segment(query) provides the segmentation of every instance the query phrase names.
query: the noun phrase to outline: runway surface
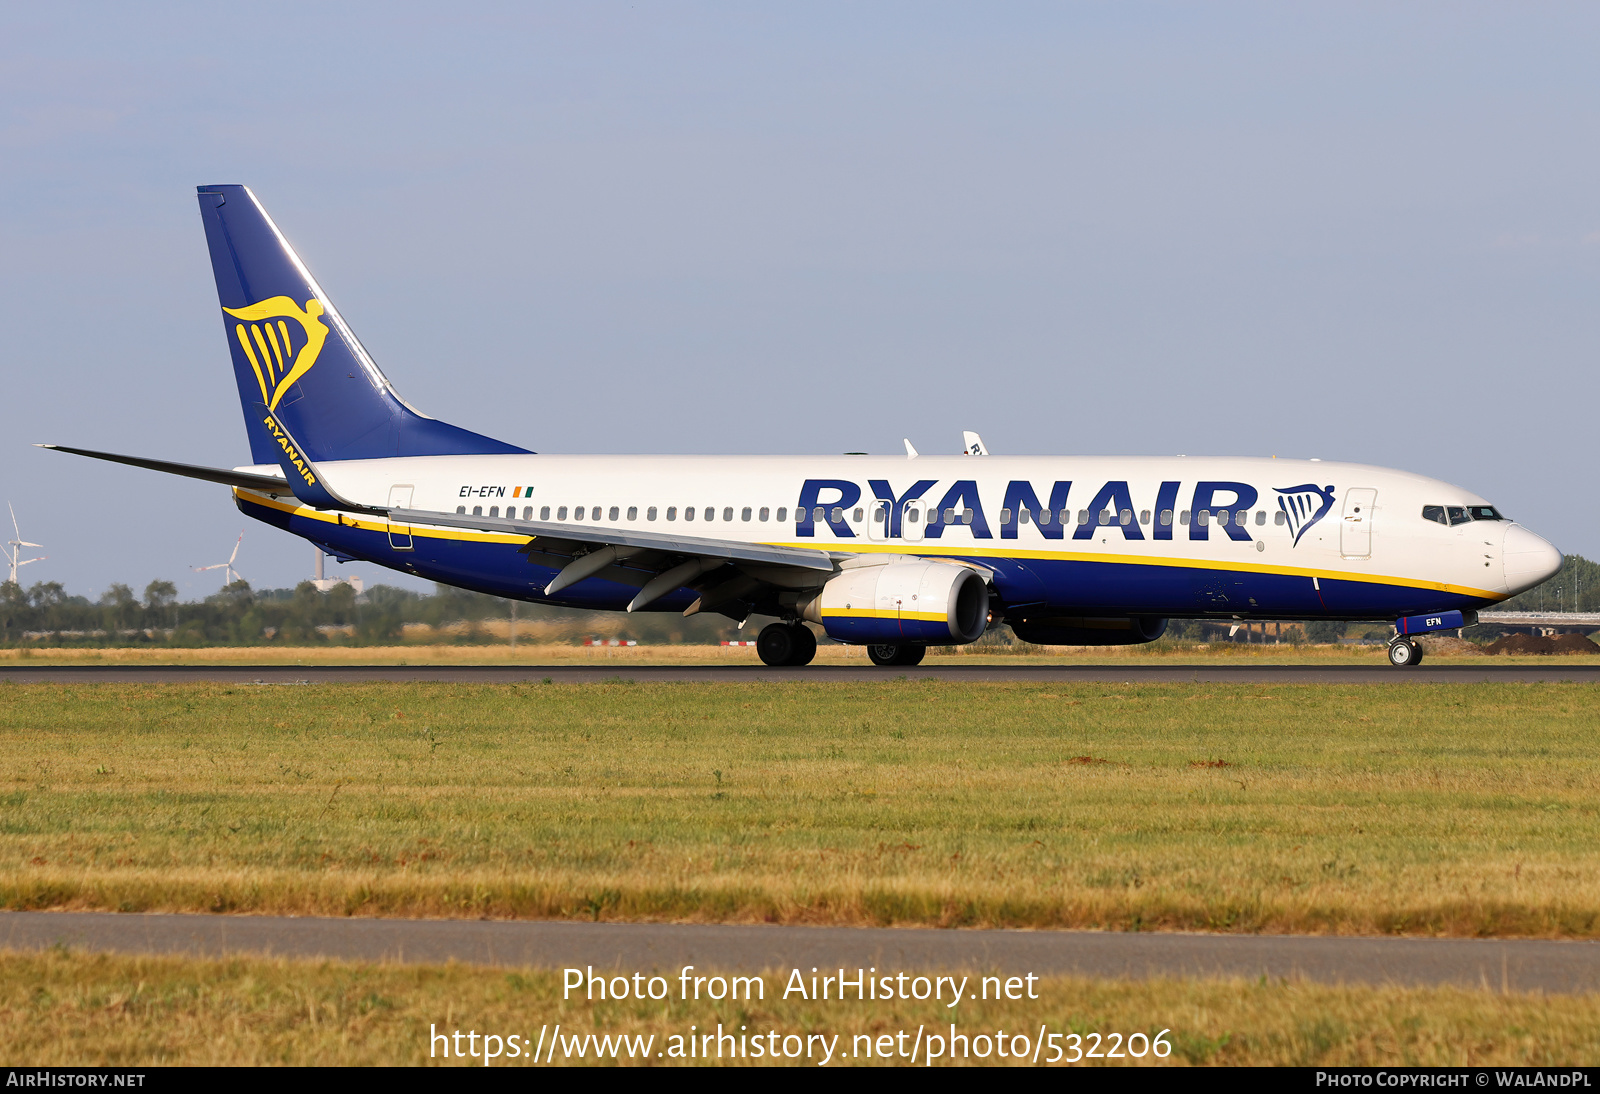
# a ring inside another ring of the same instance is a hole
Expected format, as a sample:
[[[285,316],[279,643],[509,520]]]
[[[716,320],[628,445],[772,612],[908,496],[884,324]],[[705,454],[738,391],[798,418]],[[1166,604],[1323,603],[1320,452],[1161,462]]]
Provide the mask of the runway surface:
[[[212,956],[242,954],[426,964],[455,962],[493,966],[675,972],[687,965],[730,972],[875,968],[881,972],[971,971],[1112,978],[1183,977],[1303,978],[1319,982],[1411,986],[1449,985],[1498,991],[1587,992],[1600,988],[1600,943],[1533,940],[1458,940],[1042,931],[961,930],[308,918],[94,913],[0,912],[0,948],[35,951],[59,945],[99,952]]]
[[[950,681],[1061,683],[1084,682],[1255,684],[1449,684],[1563,682],[1600,683],[1600,665],[1445,665],[1398,669],[1382,664],[1369,667],[1264,665],[925,665],[909,669],[827,665],[775,669],[760,665],[635,666],[604,662],[596,664],[463,666],[457,665],[181,666],[91,665],[0,666],[0,683],[182,683],[187,682],[285,684],[394,682],[505,683],[596,683],[616,681],[744,683],[762,681],[833,682],[869,682],[900,678]]]

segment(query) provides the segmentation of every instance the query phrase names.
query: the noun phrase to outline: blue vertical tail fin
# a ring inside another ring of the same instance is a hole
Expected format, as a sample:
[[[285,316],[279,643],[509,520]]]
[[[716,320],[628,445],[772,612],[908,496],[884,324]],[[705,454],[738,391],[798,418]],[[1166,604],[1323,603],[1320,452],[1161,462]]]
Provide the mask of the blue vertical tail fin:
[[[265,419],[275,415],[286,425],[311,459],[319,461],[426,455],[523,453],[527,450],[421,415],[401,400],[250,190],[242,185],[199,186],[198,197],[254,463],[278,464],[281,448]]]

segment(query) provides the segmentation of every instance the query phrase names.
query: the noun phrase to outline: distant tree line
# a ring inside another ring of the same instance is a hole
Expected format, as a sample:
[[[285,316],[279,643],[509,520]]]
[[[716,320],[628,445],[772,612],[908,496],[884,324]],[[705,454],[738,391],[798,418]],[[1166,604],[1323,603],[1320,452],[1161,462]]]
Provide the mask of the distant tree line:
[[[0,583],[0,644],[229,646],[342,644],[381,645],[407,640],[407,625],[428,628],[409,640],[466,643],[503,642],[509,637],[512,601],[440,585],[431,595],[379,584],[358,597],[349,585],[339,584],[322,593],[307,580],[292,589],[253,590],[246,581],[234,582],[204,600],[180,602],[173,582],[156,579],[145,586],[141,597],[125,584],[113,584],[96,600],[69,594],[59,582],[38,582],[25,589],[13,582]],[[685,618],[677,614],[597,612],[518,603],[518,633],[525,641],[580,641],[585,637],[632,639],[652,644],[752,639],[765,620],[753,618],[742,631],[727,617],[713,615]],[[1499,610],[1600,612],[1600,564],[1569,554],[1561,571],[1550,580],[1495,607]],[[1368,633],[1370,626],[1327,621],[1282,625],[1285,640],[1331,642]],[[1167,637],[1176,641],[1229,641],[1230,620],[1172,620]],[[1500,631],[1481,625],[1467,636],[1489,640]],[[1259,627],[1253,638],[1243,629],[1231,639],[1260,641]],[[990,636],[989,641],[1010,642],[1009,630]],[[1269,624],[1269,640],[1276,636],[1275,624]]]
[[[349,585],[339,584],[322,593],[308,580],[291,589],[255,590],[240,580],[199,601],[179,602],[174,583],[157,580],[146,585],[141,598],[126,584],[111,585],[97,600],[71,594],[58,582],[38,582],[25,589],[12,582],[0,583],[0,644],[225,646],[346,644],[365,645],[393,644],[405,639],[408,624],[430,628],[412,640],[465,643],[502,642],[509,636],[512,602],[439,584],[432,595],[384,585],[369,588],[359,597]],[[580,641],[585,637],[633,639],[652,643],[713,641],[740,635],[736,622],[720,615],[686,618],[674,613],[626,614],[565,609],[521,603],[516,605],[519,637],[528,641]]]

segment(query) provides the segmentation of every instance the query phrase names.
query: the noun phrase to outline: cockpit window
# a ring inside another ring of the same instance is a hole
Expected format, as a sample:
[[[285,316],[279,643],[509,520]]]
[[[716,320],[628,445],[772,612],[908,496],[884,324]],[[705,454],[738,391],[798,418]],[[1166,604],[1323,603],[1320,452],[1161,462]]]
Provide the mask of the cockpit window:
[[[1506,520],[1493,506],[1449,506],[1427,505],[1422,508],[1423,519],[1450,526],[1463,524],[1477,520]]]

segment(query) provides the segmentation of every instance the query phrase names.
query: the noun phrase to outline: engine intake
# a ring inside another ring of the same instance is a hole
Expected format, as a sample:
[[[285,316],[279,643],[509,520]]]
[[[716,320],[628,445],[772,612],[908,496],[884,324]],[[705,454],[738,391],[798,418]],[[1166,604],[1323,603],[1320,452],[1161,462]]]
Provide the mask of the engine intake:
[[[830,638],[855,644],[903,643],[937,645],[962,644],[977,640],[986,629],[989,613],[989,595],[985,579],[969,567],[925,560],[908,560],[848,568],[834,577],[802,607],[802,618],[821,624]]]
[[[1169,621],[1165,618],[1131,617],[1053,617],[1023,620],[1007,620],[1013,631],[1023,641],[1043,645],[1101,646],[1142,644],[1158,640],[1165,632]]]

